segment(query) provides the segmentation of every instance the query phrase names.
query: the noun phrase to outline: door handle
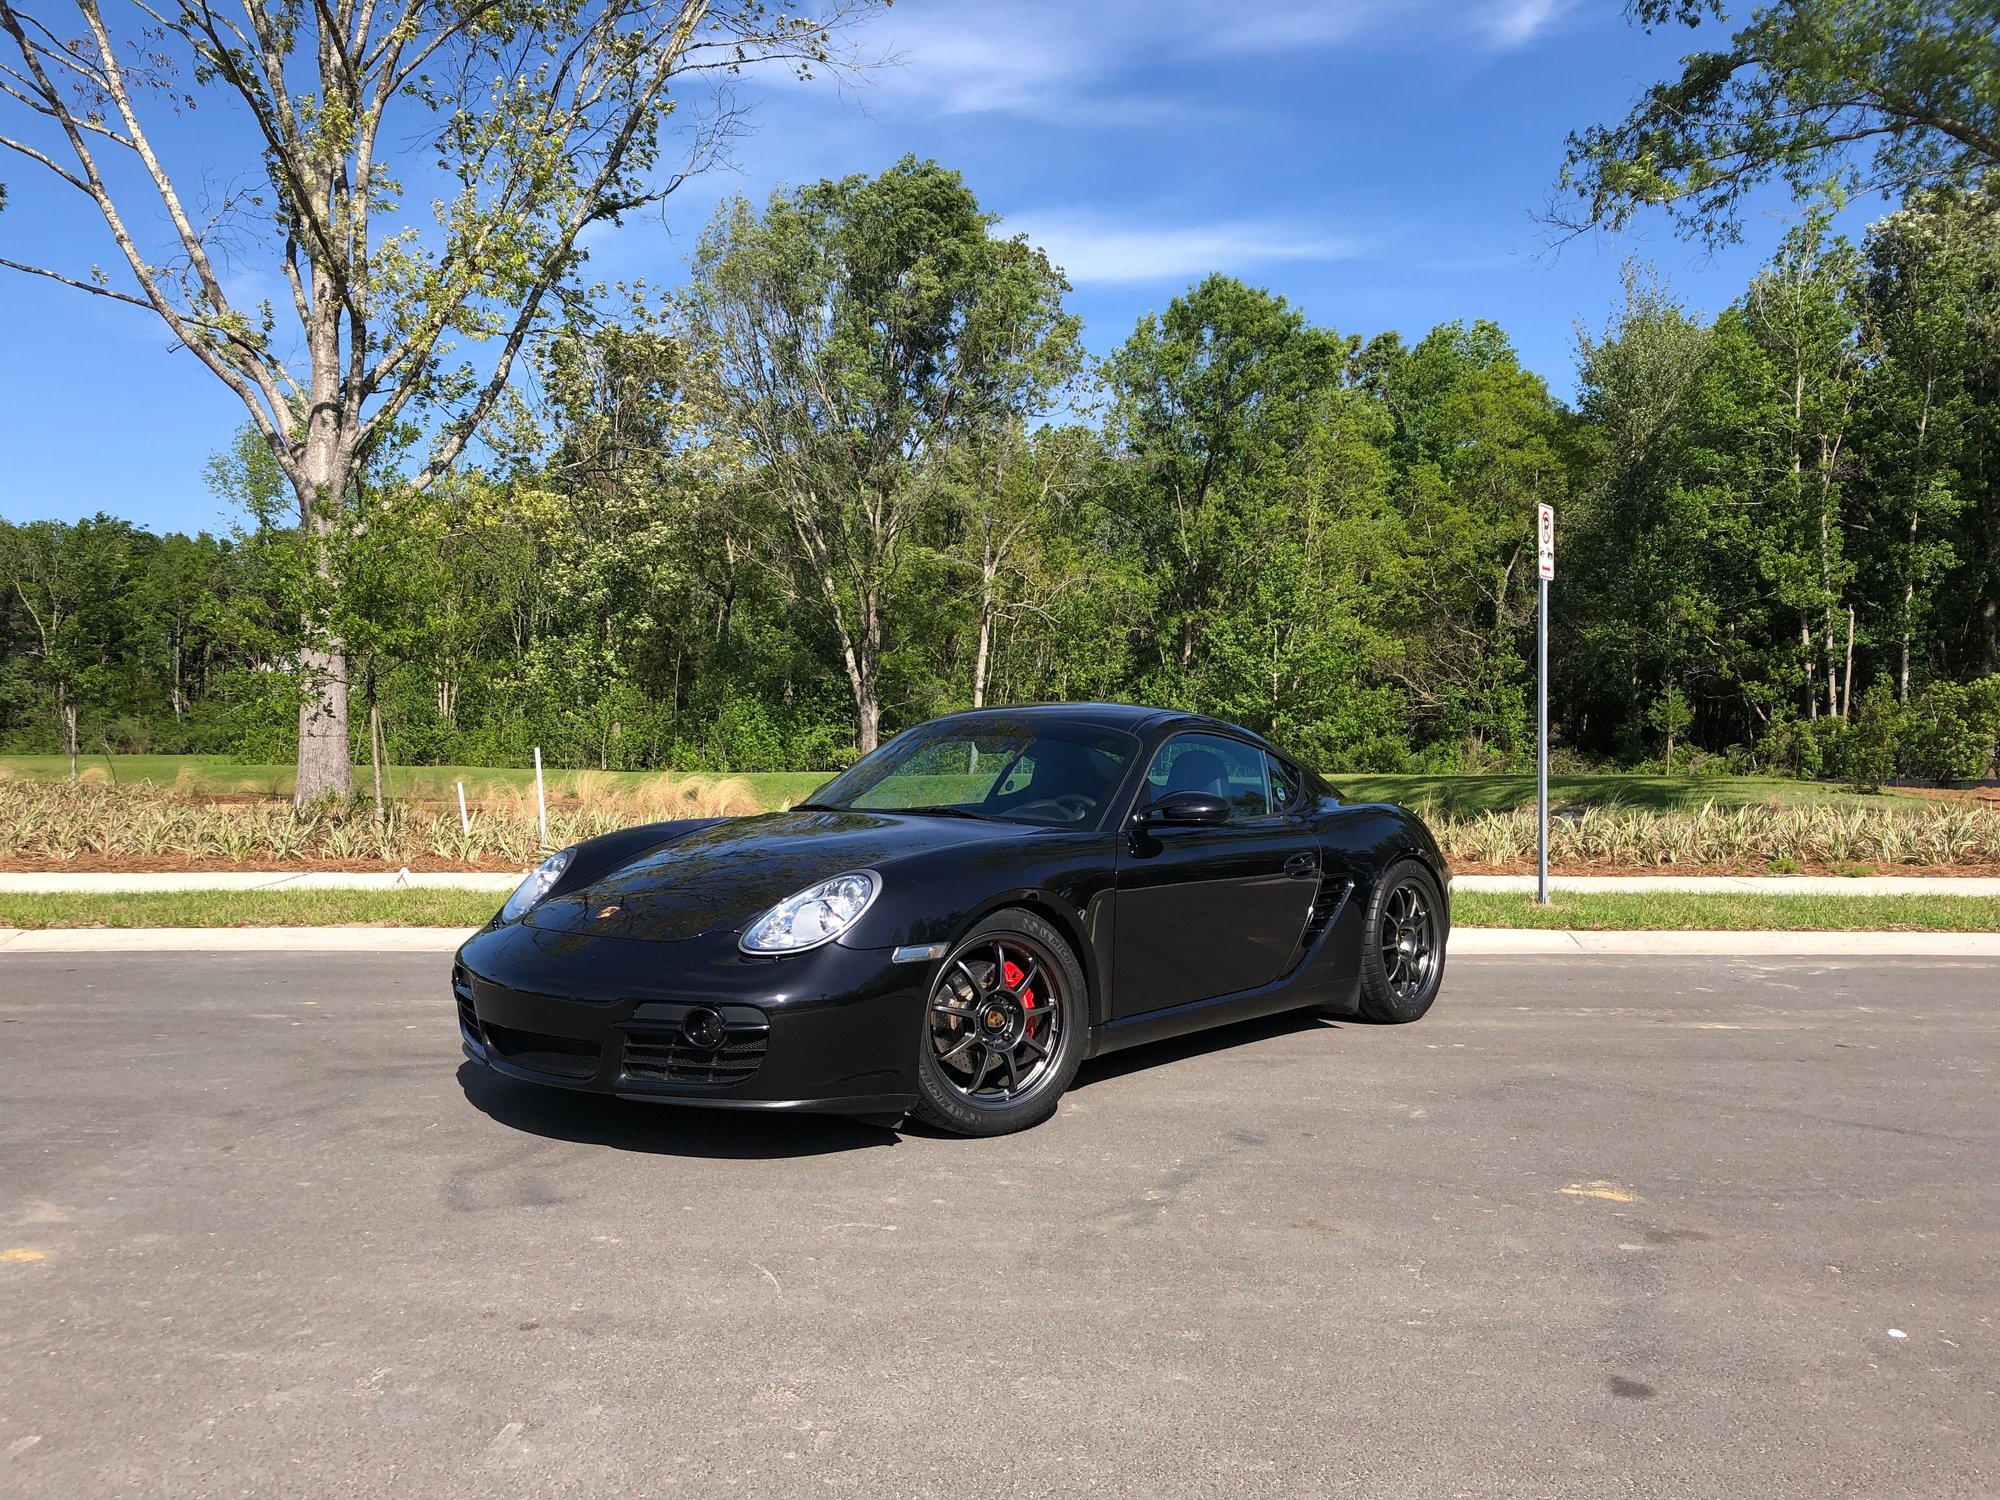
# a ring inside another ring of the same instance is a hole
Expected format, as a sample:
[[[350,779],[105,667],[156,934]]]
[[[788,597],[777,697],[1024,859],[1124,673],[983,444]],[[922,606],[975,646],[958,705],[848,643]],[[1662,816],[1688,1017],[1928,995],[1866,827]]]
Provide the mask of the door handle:
[[[1317,873],[1318,859],[1316,854],[1308,853],[1300,853],[1292,856],[1285,861],[1283,868],[1285,875],[1299,877],[1308,876]]]

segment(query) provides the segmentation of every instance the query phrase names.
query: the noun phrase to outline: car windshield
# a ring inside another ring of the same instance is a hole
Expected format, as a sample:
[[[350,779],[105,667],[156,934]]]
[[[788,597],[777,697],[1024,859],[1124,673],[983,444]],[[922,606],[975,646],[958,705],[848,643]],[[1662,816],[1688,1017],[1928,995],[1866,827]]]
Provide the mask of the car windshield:
[[[845,809],[916,812],[990,818],[1059,827],[1089,827],[1097,821],[1139,745],[1129,734],[1096,726],[1023,719],[996,719],[921,727],[907,731],[857,763],[811,799],[814,806]]]

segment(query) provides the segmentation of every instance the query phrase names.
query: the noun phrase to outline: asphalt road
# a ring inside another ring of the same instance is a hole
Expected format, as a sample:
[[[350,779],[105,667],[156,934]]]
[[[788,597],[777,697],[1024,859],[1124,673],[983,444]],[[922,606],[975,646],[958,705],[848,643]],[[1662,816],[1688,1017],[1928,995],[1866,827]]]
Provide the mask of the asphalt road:
[[[1970,963],[1587,959],[1458,961],[1426,1022],[1395,1029],[1285,1019],[1092,1064],[1050,1126],[985,1144],[822,1121],[714,1116],[544,1092],[461,1068],[442,956],[42,956],[0,957],[0,1494],[19,1496],[869,1495],[1949,1496],[2000,1494],[2000,967]]]

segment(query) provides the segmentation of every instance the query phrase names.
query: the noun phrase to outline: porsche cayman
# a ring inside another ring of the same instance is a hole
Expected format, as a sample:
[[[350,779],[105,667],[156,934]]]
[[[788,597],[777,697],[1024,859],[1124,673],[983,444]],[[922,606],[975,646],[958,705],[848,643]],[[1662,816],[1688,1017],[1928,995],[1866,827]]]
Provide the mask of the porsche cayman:
[[[836,1112],[893,1123],[911,1113],[949,1132],[991,1136],[1046,1120],[1086,1058],[1197,1029],[1303,1007],[1393,1024],[1423,1016],[1442,984],[1450,919],[1448,868],[1423,821],[1397,806],[1350,802],[1264,737],[1208,717],[1119,705],[1051,705],[958,713],[906,730],[791,809],[755,817],[658,822],[593,838],[546,859],[456,956],[452,978],[464,1051],[475,1062],[527,1082],[712,1108]]]

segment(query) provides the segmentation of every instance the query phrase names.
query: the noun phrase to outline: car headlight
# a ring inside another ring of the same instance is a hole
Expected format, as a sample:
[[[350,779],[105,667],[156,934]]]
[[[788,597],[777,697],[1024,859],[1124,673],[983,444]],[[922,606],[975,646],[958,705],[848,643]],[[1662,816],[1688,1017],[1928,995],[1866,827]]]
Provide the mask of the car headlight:
[[[571,848],[561,850],[547,858],[528,874],[504,904],[500,914],[503,921],[516,921],[545,899],[572,862],[575,851]]]
[[[839,874],[784,899],[755,919],[744,932],[738,945],[746,953],[770,955],[803,951],[831,941],[852,926],[868,909],[880,889],[880,879],[871,871],[856,871]]]

